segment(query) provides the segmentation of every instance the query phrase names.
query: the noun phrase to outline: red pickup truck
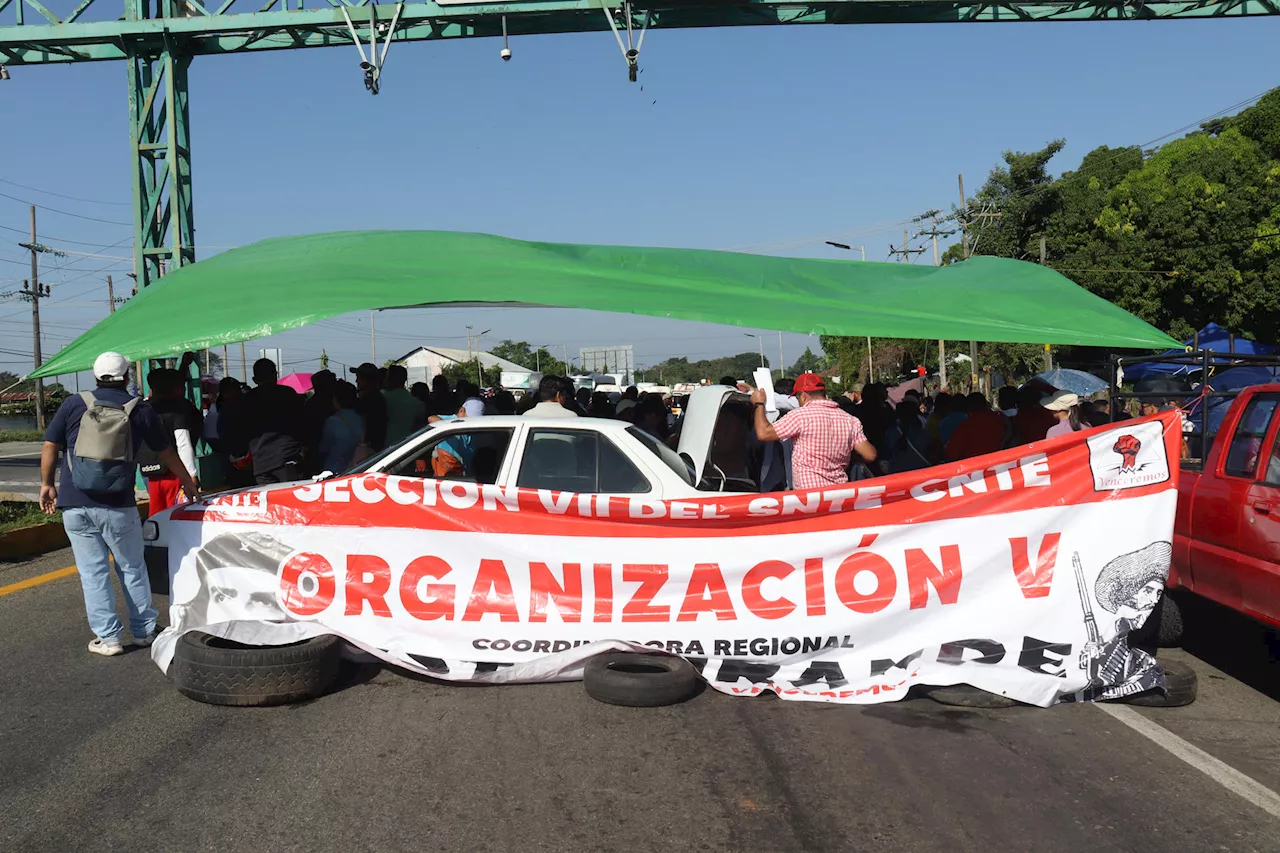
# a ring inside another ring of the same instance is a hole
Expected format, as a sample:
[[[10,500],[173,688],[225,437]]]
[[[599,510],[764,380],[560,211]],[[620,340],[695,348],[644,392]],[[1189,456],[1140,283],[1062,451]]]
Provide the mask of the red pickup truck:
[[[1280,627],[1280,398],[1280,383],[1243,388],[1231,403],[1200,464],[1200,460],[1183,460],[1175,524],[1173,562],[1168,588],[1183,588],[1273,626]],[[1165,599],[1159,621],[1159,639],[1162,645],[1177,645],[1181,638],[1181,616],[1176,595]]]

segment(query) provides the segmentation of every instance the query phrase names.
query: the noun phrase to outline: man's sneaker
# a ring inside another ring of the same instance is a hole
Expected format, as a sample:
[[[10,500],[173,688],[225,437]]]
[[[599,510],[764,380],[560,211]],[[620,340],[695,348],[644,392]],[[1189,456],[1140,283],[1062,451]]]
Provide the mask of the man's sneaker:
[[[121,643],[117,640],[107,641],[95,637],[88,645],[88,650],[92,653],[105,656],[113,656],[122,654],[124,650]]]
[[[161,629],[157,626],[150,634],[143,637],[135,637],[133,641],[133,645],[144,648],[151,646],[159,635]]]

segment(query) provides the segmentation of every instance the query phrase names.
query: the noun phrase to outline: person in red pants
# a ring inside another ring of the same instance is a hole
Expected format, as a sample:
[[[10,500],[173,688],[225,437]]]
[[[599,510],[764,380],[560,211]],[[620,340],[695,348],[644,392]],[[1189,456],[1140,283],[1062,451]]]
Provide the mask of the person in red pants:
[[[178,456],[195,482],[197,477],[195,446],[202,432],[202,420],[199,410],[183,396],[183,379],[180,371],[167,368],[157,368],[147,375],[152,391],[148,401],[159,416],[164,427],[169,433]],[[146,479],[150,501],[149,515],[154,515],[179,503],[183,497],[181,480],[156,460],[147,459],[143,453],[139,453],[140,470]]]

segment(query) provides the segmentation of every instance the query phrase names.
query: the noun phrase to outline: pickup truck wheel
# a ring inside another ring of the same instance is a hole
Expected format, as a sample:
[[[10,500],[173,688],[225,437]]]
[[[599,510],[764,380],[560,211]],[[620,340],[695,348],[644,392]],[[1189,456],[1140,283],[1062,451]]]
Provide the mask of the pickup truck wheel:
[[[1177,648],[1182,645],[1184,630],[1183,612],[1179,601],[1166,590],[1162,595],[1155,612],[1151,618],[1158,618],[1157,639],[1159,647],[1166,648]]]
[[[948,706],[978,708],[1007,708],[1020,704],[1015,700],[1002,695],[993,693],[965,684],[925,688],[922,692],[934,701]]]
[[[200,632],[187,632],[179,638],[174,654],[172,673],[176,688],[185,696],[204,703],[231,706],[260,706],[282,704],[314,697],[324,692],[336,678],[340,660],[340,639],[332,635],[325,635],[282,646],[248,646]]]
[[[1188,705],[1195,701],[1198,691],[1198,678],[1192,667],[1179,661],[1160,661],[1165,673],[1166,683],[1166,693],[1157,689],[1118,700],[1126,704],[1149,707],[1178,707]]]
[[[609,704],[632,707],[656,707],[680,703],[693,697],[698,691],[698,676],[693,667],[685,660],[674,656],[624,652],[598,655],[590,659],[584,668],[583,683],[586,693],[598,701]]]

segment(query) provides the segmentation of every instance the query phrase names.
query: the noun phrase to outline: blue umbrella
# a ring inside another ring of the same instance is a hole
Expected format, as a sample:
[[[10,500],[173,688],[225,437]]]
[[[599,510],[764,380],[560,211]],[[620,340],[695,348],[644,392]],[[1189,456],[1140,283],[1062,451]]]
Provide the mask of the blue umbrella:
[[[1087,397],[1095,393],[1108,390],[1108,383],[1104,380],[1080,370],[1058,368],[1038,374],[1035,378],[1061,391],[1068,391],[1076,394],[1081,397]]]

